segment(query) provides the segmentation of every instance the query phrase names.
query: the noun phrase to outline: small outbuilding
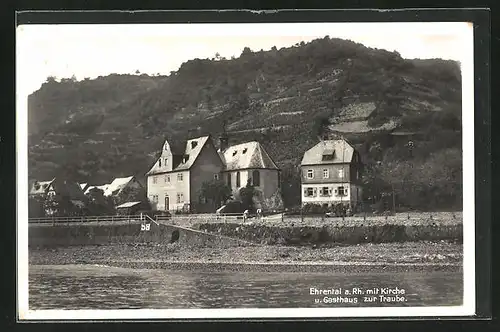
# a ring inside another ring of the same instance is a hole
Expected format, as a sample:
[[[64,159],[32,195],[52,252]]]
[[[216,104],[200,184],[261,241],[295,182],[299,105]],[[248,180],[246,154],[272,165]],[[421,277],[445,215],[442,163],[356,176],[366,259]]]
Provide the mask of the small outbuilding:
[[[126,202],[122,204],[117,206],[116,209],[118,215],[132,215],[136,214],[140,211],[142,211],[148,208],[144,202],[139,201],[135,201],[133,202]]]

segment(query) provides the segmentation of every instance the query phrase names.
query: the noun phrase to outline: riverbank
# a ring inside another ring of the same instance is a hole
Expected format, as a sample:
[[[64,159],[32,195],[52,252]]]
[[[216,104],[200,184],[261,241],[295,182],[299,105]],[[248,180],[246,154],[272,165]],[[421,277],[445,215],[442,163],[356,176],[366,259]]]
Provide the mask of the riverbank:
[[[445,242],[422,242],[363,244],[350,246],[310,247],[276,246],[236,246],[198,247],[186,246],[178,243],[168,244],[119,244],[96,246],[78,246],[51,248],[29,248],[29,265],[55,265],[78,264],[103,265],[128,268],[147,269],[188,269],[250,271],[283,271],[298,272],[349,271],[353,272],[396,271],[432,271],[436,270],[461,271],[463,253],[461,244]]]

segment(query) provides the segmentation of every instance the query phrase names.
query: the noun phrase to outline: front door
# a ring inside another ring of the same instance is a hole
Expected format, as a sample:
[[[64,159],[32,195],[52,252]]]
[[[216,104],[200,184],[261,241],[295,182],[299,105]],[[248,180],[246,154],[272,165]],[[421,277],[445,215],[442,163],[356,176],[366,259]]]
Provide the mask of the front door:
[[[165,211],[168,211],[169,209],[169,196],[165,196]]]

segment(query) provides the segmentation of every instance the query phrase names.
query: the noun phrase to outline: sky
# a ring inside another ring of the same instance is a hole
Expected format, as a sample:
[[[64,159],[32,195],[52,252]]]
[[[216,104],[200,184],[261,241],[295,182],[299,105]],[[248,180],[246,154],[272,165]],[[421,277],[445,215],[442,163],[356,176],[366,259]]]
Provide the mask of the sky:
[[[299,23],[241,24],[174,24],[82,25],[20,25],[17,30],[17,69],[18,93],[24,97],[39,89],[48,76],[59,78],[69,78],[74,75],[78,80],[103,76],[113,73],[123,74],[139,72],[154,75],[167,75],[172,71],[176,71],[183,62],[196,58],[213,58],[217,52],[223,57],[239,56],[245,46],[255,51],[268,50],[274,46],[278,48],[291,46],[302,41],[306,42],[327,36],[351,40],[375,48],[397,51],[405,58],[434,58],[451,59],[460,61],[465,49],[472,47],[471,26],[467,23],[409,23]]]

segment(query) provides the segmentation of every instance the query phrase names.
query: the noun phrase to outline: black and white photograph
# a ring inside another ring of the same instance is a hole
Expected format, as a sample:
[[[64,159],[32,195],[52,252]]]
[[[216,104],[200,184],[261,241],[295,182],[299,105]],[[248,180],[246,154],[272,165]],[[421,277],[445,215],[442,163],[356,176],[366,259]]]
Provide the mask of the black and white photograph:
[[[474,315],[475,306],[475,278],[473,25],[466,22],[329,22],[321,23],[50,24],[20,24],[16,32],[18,240],[18,311],[20,320],[329,317],[430,316]]]

